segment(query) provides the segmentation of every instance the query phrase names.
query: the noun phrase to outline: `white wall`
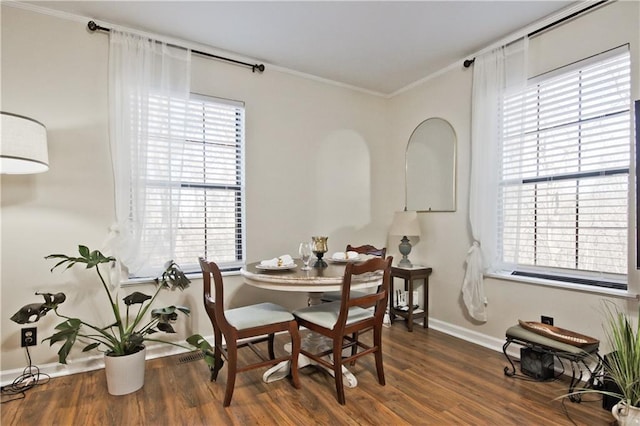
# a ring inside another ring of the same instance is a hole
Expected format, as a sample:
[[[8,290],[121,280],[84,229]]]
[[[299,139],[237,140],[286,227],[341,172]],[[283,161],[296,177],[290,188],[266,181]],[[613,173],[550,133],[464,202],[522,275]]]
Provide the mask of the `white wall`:
[[[498,347],[499,342],[504,340],[504,331],[519,319],[539,321],[541,314],[554,317],[555,325],[603,339],[601,323],[602,295],[495,279],[485,279],[489,320],[485,323],[476,322],[468,316],[461,300],[461,289],[465,268],[465,257],[471,241],[468,219],[468,193],[469,189],[471,100],[472,68],[464,69],[461,60],[459,66],[454,66],[420,85],[397,95],[390,102],[389,122],[391,134],[390,141],[396,148],[393,152],[393,182],[399,186],[403,181],[404,148],[412,131],[423,120],[430,117],[446,118],[456,130],[458,140],[457,211],[453,213],[419,213],[424,235],[412,252],[413,257],[432,267],[430,318],[433,326],[489,346]],[[571,21],[530,40],[530,76],[539,74],[625,43],[631,43],[632,65],[632,99],[640,98],[640,75],[638,63],[640,56],[640,2],[616,2],[583,17]],[[637,300],[614,299],[633,315],[638,315]],[[639,281],[635,269],[630,276],[630,288],[636,292],[640,291]],[[632,252],[630,258],[631,265],[635,265],[635,258]],[[390,241],[388,246],[397,252],[394,243]],[[631,219],[630,230],[636,227]]]
[[[329,250],[339,250],[348,243],[387,244],[390,254],[397,256],[398,241],[387,241],[387,230],[394,212],[404,207],[404,152],[413,128],[428,117],[442,117],[452,123],[458,138],[457,210],[452,213],[423,213],[419,215],[424,234],[412,253],[413,261],[432,266],[430,319],[433,326],[496,348],[504,338],[504,331],[518,319],[535,320],[542,314],[553,316],[557,325],[601,338],[601,319],[597,313],[602,296],[493,279],[484,281],[489,302],[489,322],[480,325],[467,316],[459,298],[469,241],[468,208],[471,70],[458,65],[392,98],[385,99],[269,67],[263,75],[225,63],[194,57],[192,85],[194,92],[245,101],[247,113],[247,257],[249,262],[284,253],[295,254],[297,243],[313,234],[329,235]],[[30,116],[48,125],[51,170],[44,174],[28,176],[1,176],[1,198],[0,370],[3,374],[26,366],[24,352],[19,346],[19,325],[7,320],[21,305],[37,301],[34,291],[65,291],[69,297],[63,308],[74,315],[108,321],[95,277],[82,270],[49,273],[52,263],[42,257],[57,252],[72,254],[79,242],[100,249],[113,219],[113,189],[108,140],[107,81],[108,35],[86,31],[86,21],[74,21],[1,5],[2,18],[1,110]],[[640,6],[639,2],[618,2],[604,8],[606,19],[594,14],[586,21],[579,19],[532,42],[532,51],[561,58],[575,46],[591,46],[596,50],[623,39],[632,43],[634,99],[640,98],[638,52]],[[275,300],[292,308],[304,303],[305,295],[288,296],[247,287],[238,276],[228,278],[227,304],[236,306],[262,299]],[[165,299],[191,306],[196,313],[183,326],[180,337],[195,331],[210,336],[212,327],[201,311],[200,283],[197,279],[186,293],[169,293]],[[57,361],[55,351],[41,343],[30,351],[34,362],[40,366]],[[50,314],[38,323],[39,339],[46,337],[58,320]],[[535,47],[553,35],[573,44],[565,46],[556,41]],[[618,301],[637,313],[637,304]],[[72,357],[78,365],[84,354],[74,353]],[[151,291],[145,285],[130,290]]]
[[[19,347],[20,326],[7,319],[24,304],[40,301],[35,291],[64,291],[68,297],[61,311],[101,323],[107,323],[106,301],[95,276],[78,267],[64,273],[48,271],[55,263],[43,259],[49,253],[75,254],[78,243],[101,249],[114,216],[112,174],[108,141],[108,112],[107,83],[108,35],[86,31],[86,21],[69,20],[2,5],[2,110],[33,117],[47,126],[51,170],[40,175],[2,176],[1,226],[2,256],[1,287],[1,370],[5,372],[26,366],[24,350]],[[384,199],[379,189],[388,173],[384,98],[296,75],[268,66],[263,74],[218,61],[194,56],[192,83],[193,92],[244,101],[246,106],[247,259],[253,261],[286,253],[297,254],[298,243],[316,234],[329,235],[329,250],[341,250],[348,242],[384,244],[392,210],[374,210]],[[201,307],[201,281],[197,279],[185,293],[166,293],[164,300],[189,306],[196,312],[182,326],[181,339],[191,332],[212,335],[211,326]],[[305,295],[286,297],[275,292],[262,291],[243,285],[238,276],[228,277],[227,303],[233,307],[262,299],[277,301],[292,308],[305,303]],[[38,365],[57,362],[56,350],[43,343],[31,349],[33,361]],[[37,323],[39,340],[49,335],[58,319],[51,313]],[[125,289],[151,292],[151,285]],[[78,351],[70,357],[77,362],[85,356]]]

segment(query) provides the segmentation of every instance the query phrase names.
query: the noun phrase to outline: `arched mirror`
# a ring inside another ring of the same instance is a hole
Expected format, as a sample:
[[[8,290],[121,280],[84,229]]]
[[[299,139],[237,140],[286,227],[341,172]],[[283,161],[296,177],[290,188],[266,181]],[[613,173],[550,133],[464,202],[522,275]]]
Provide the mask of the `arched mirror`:
[[[431,211],[456,211],[456,137],[454,129],[449,122],[441,118],[429,118],[418,125],[410,137],[406,151],[406,204],[407,210],[426,212]]]

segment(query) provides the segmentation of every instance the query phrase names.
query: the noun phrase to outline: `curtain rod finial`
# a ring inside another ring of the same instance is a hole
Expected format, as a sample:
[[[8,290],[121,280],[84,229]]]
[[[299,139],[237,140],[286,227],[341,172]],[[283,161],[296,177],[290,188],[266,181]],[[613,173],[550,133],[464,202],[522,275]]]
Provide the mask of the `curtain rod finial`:
[[[468,59],[463,62],[463,66],[466,68],[468,68],[475,62],[475,58],[471,58],[473,59]]]

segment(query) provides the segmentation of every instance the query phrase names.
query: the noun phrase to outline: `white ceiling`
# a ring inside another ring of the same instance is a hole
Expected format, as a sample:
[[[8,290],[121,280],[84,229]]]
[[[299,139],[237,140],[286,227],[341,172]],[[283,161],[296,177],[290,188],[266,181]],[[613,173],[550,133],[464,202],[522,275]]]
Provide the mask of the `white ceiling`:
[[[464,59],[516,31],[572,5],[576,1],[519,1],[210,1],[26,1],[22,2],[126,27],[204,45],[233,54],[238,59],[265,63],[268,69],[270,64],[327,79],[381,94],[391,94],[433,73]]]

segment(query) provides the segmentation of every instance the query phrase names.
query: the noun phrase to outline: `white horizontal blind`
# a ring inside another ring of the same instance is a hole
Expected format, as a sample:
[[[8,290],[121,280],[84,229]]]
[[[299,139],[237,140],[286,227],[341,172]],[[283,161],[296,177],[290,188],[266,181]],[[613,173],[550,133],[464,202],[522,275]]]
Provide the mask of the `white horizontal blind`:
[[[158,106],[157,120],[149,119],[148,175],[145,219],[161,226],[171,226],[175,229],[159,230],[170,242],[174,260],[186,271],[199,271],[198,257],[203,256],[216,262],[223,269],[238,269],[244,261],[244,106],[240,103],[192,94],[187,107],[187,117],[171,118],[169,124],[163,111],[166,103],[158,97],[150,103],[150,117],[154,116],[153,107]],[[184,141],[173,141],[164,137],[167,125],[180,129],[185,133]],[[167,196],[167,187],[171,187],[171,213],[159,201],[160,197]],[[162,215],[176,215],[173,221],[162,220]],[[155,259],[154,264],[161,265],[168,259]]]
[[[522,269],[540,273],[587,277],[598,280],[607,274],[622,275],[627,274],[627,238],[628,192],[630,157],[630,59],[627,47],[585,61],[530,85],[522,92],[508,95],[503,102],[502,162],[499,194],[498,249],[504,268],[515,270]]]

